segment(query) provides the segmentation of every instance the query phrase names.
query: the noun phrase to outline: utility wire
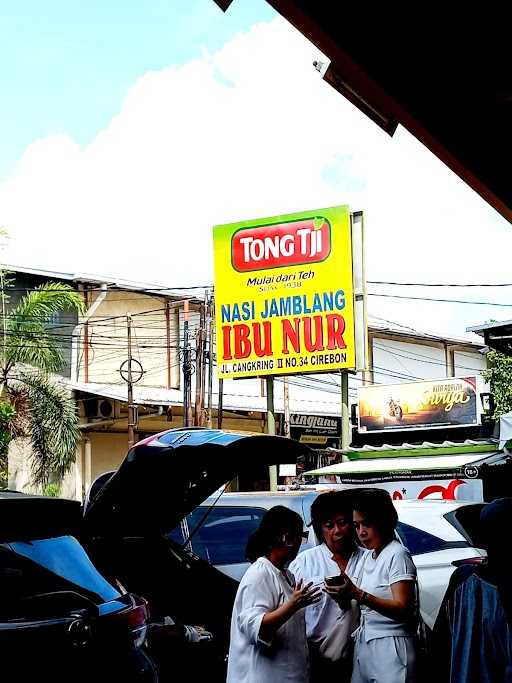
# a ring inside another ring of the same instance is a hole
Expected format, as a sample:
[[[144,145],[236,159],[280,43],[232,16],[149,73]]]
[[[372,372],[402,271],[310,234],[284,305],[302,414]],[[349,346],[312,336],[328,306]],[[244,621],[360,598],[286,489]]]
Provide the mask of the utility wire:
[[[422,287],[445,288],[493,288],[512,287],[512,282],[482,283],[477,283],[421,282],[410,282],[387,280],[367,280],[367,284],[389,286]],[[114,284],[110,286],[110,292],[118,292],[135,293],[139,291],[141,295],[151,296],[153,292],[161,292],[178,293],[182,291],[209,290],[215,289],[213,284],[189,286],[165,286],[149,287],[143,290],[139,290]],[[29,292],[39,290],[40,286],[32,287],[6,287],[6,292]],[[103,291],[101,287],[89,287],[84,291],[88,292]],[[63,287],[61,291],[69,291],[69,289]],[[52,291],[59,291],[57,288]]]
[[[415,361],[421,363],[445,366],[445,361],[436,361],[430,357],[420,354],[416,354],[415,352],[411,352],[412,355],[396,352],[391,350],[387,347],[374,342],[374,347],[393,356]],[[485,369],[459,365],[456,366],[458,368],[475,372],[480,372]]]
[[[386,281],[374,281],[368,280],[367,284],[396,286],[419,287],[441,287],[470,288],[474,287],[478,288],[483,287],[488,287],[492,288],[497,287],[507,287],[512,286],[512,283],[430,283],[408,282]]]
[[[512,304],[484,301],[475,301],[452,299],[436,298],[413,296],[368,292],[368,296],[380,297],[396,299],[400,299],[424,301],[443,303],[451,303],[473,305],[500,306],[498,307],[512,307]]]

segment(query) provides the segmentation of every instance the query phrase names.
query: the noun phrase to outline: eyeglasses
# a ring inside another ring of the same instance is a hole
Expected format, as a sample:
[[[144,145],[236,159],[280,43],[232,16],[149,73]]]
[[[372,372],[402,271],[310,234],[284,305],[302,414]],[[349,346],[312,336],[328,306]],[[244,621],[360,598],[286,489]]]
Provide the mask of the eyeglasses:
[[[288,546],[290,543],[293,544],[293,541],[300,538],[302,543],[304,543],[308,540],[309,536],[309,530],[303,530],[305,531],[294,533],[286,533],[283,539]]]
[[[307,530],[303,530],[305,531],[299,532],[296,537],[296,538],[300,537],[303,543],[307,541],[309,537],[309,531]]]

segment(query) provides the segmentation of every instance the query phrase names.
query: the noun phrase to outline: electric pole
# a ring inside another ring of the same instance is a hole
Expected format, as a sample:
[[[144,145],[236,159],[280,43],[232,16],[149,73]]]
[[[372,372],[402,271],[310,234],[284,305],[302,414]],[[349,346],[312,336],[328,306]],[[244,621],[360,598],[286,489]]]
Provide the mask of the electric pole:
[[[285,376],[283,379],[283,389],[284,411],[284,436],[290,439],[290,417],[289,394],[289,386],[288,377]]]
[[[204,421],[204,405],[205,383],[205,355],[206,333],[205,327],[206,323],[206,302],[202,302],[200,309],[200,318],[199,327],[196,339],[196,373],[195,371],[196,383],[195,410],[194,422],[195,426],[202,426]]]
[[[275,422],[274,393],[274,380],[273,376],[268,376],[266,379],[267,407],[267,434],[275,435],[276,431]],[[270,491],[277,491],[277,466],[274,465],[269,467]]]
[[[212,329],[213,307],[214,303],[213,296],[213,292],[210,292],[208,296],[207,317],[207,321],[208,369],[208,427],[212,429],[212,404],[213,382],[213,346]]]
[[[128,418],[128,449],[131,449],[135,443],[135,431],[137,427],[137,411],[133,401],[133,389],[132,366],[132,345],[131,341],[132,327],[132,318],[129,313],[127,316],[127,354],[128,358],[127,377]]]
[[[342,370],[340,373],[341,377],[341,431],[340,448],[345,451],[350,446],[351,440],[351,430],[349,412],[349,382],[348,373]]]
[[[223,379],[219,379],[218,405],[217,428],[220,429],[222,428],[223,414]]]
[[[190,427],[192,422],[191,407],[191,365],[189,335],[189,303],[186,299],[184,303],[184,337],[183,360],[184,394],[183,421],[184,427]]]

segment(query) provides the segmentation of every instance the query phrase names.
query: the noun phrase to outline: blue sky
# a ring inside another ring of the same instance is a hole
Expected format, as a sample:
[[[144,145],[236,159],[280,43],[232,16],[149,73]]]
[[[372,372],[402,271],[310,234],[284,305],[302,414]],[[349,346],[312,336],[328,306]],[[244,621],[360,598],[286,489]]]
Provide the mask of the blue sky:
[[[257,22],[271,20],[276,14],[264,0],[235,0],[226,14],[211,0],[46,0],[16,0],[2,3],[0,10],[0,88],[2,102],[0,110],[0,179],[8,175],[28,144],[35,139],[56,134],[67,133],[80,144],[87,144],[116,114],[127,91],[136,79],[149,71],[160,69],[171,64],[182,64],[200,55],[204,47],[211,51],[217,50],[237,33]]]
[[[311,64],[321,57],[317,49],[261,0],[235,0],[226,14],[208,0],[6,0],[0,4],[0,127],[0,223],[11,237],[3,253],[4,263],[125,278],[176,287],[212,282],[211,225],[340,204],[365,211],[368,280],[417,282],[509,281],[512,232],[507,222],[400,126],[392,139],[325,83]],[[373,297],[371,314],[425,330],[461,335],[467,325],[510,317],[509,308],[441,304]],[[509,302],[508,289],[454,292],[462,297]],[[432,290],[407,292],[432,297]]]

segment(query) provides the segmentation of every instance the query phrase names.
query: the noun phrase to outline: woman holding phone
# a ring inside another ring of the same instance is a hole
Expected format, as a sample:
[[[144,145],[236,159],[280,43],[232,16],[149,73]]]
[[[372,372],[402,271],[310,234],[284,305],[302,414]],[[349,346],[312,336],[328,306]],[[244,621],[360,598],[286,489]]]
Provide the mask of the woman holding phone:
[[[309,668],[304,613],[303,609],[319,600],[320,591],[309,583],[295,582],[294,575],[285,568],[296,556],[305,535],[302,518],[295,512],[283,506],[275,506],[265,513],[259,527],[249,540],[246,551],[247,557],[252,563],[240,582],[233,609],[231,625],[231,636],[228,662],[227,683],[309,683]]]
[[[301,553],[290,565],[290,569],[297,579],[301,579],[306,583],[311,581],[316,585],[341,585],[344,581],[340,571],[345,572],[358,585],[367,551],[358,546],[353,521],[352,491],[348,490],[338,490],[320,494],[311,505],[311,523],[320,544]],[[352,634],[358,624],[358,610],[354,610],[350,600],[344,604],[337,604],[324,592],[320,601],[305,610],[306,628],[310,656],[311,674],[311,683],[322,683],[330,679],[343,683],[350,681],[352,666]]]
[[[349,598],[354,599],[359,603],[361,611],[361,623],[355,634],[355,644],[352,683],[415,683],[415,637],[417,625],[416,584],[416,569],[407,549],[395,539],[395,529],[398,519],[392,500],[386,491],[378,489],[366,489],[354,493],[353,512],[354,525],[361,544],[370,551],[365,559],[359,588],[346,576],[342,587],[326,586],[325,590],[337,600]]]

